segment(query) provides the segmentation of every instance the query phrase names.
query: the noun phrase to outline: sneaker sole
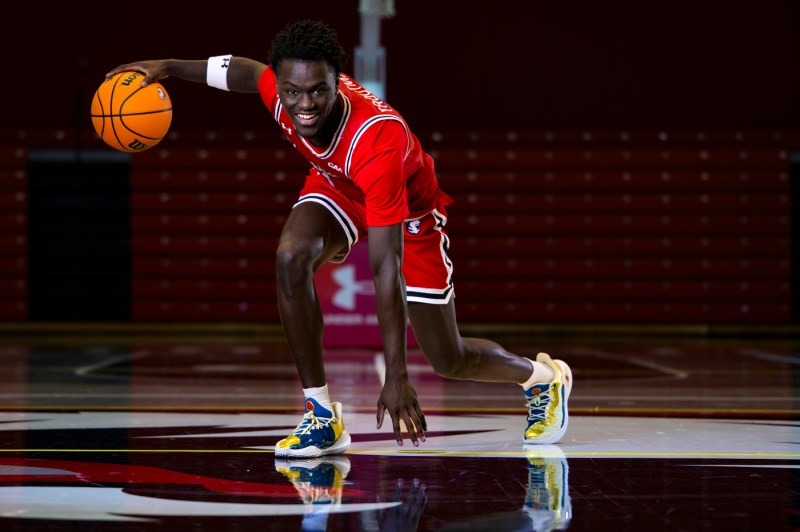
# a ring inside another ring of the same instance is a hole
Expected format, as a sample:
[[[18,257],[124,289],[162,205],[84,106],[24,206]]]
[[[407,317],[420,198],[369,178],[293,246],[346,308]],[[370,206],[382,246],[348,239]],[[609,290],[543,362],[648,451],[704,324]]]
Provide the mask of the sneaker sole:
[[[342,454],[348,450],[351,442],[351,437],[347,431],[343,431],[338,440],[330,447],[323,449],[317,447],[311,446],[299,449],[275,449],[275,457],[281,457],[304,458],[312,458],[330,455]]]
[[[561,368],[564,385],[564,410],[562,427],[550,437],[543,439],[531,440],[523,439],[523,444],[547,445],[556,443],[563,437],[567,430],[569,420],[568,399],[571,392],[573,381],[571,370],[567,364],[560,360],[553,360]]]
[[[331,464],[339,473],[344,481],[351,468],[349,460],[347,457],[340,455],[326,457],[314,458],[288,459],[276,457],[275,462],[275,467],[277,471],[281,468],[289,469],[293,467],[302,467],[308,469],[313,469],[323,464]]]

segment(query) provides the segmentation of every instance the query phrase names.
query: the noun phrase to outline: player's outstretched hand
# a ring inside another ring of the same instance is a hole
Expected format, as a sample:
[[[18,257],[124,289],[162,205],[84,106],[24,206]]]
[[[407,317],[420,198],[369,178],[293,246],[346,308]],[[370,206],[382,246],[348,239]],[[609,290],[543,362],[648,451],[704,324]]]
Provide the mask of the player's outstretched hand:
[[[167,69],[168,65],[168,60],[150,60],[123,64],[113,69],[106,74],[106,79],[120,72],[129,71],[136,71],[141,73],[145,76],[141,83],[143,87],[150,83],[166,78],[169,74]]]
[[[401,419],[409,434],[409,438],[414,446],[418,446],[420,440],[424,442],[427,428],[425,418],[417,399],[416,391],[407,378],[397,379],[391,379],[387,378],[377,404],[377,428],[381,429],[385,414],[387,410],[391,418],[396,441],[398,445],[403,446],[403,437],[400,423]]]

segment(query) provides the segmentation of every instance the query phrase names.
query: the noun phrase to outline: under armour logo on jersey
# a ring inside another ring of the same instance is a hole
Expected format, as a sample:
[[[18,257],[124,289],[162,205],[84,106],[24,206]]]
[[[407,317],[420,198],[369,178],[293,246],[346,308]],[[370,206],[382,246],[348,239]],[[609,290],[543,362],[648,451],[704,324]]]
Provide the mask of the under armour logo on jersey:
[[[282,128],[286,133],[287,135],[291,135],[293,130],[289,127],[285,125],[285,124],[281,122],[280,124]]]
[[[418,234],[420,230],[420,220],[412,220],[406,222],[406,229],[409,234]]]
[[[356,295],[374,295],[374,284],[371,280],[361,281],[356,280],[354,265],[347,265],[336,269],[332,274],[332,278],[340,288],[332,297],[333,304],[340,308],[347,310],[354,310],[356,307]]]

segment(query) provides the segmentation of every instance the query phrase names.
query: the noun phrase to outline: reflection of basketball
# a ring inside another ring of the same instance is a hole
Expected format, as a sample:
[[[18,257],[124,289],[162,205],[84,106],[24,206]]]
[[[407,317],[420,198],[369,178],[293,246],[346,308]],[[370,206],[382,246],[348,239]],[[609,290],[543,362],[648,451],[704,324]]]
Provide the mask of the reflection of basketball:
[[[91,110],[92,121],[97,134],[111,147],[124,152],[140,152],[155,146],[167,133],[171,123],[172,107],[171,101],[163,85],[157,82],[153,82],[144,87],[140,86],[144,75],[138,72],[129,71],[119,73],[105,80],[97,90],[92,101]]]

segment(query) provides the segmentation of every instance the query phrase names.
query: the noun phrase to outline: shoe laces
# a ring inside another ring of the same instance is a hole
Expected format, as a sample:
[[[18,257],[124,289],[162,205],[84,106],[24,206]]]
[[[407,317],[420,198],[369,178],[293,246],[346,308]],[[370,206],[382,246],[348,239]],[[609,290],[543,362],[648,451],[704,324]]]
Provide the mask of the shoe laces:
[[[546,420],[547,412],[547,407],[550,403],[552,398],[551,387],[549,386],[539,393],[529,397],[526,397],[526,401],[528,409],[528,419],[531,421],[542,421]]]
[[[526,503],[534,508],[545,507],[549,507],[551,494],[547,484],[547,464],[540,466],[529,466],[528,485]]]
[[[305,412],[303,419],[296,429],[294,433],[295,436],[301,436],[306,434],[313,430],[318,430],[328,426],[329,425],[338,421],[334,418],[325,418],[316,416],[313,411]]]

